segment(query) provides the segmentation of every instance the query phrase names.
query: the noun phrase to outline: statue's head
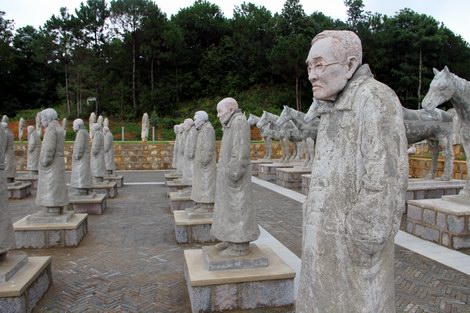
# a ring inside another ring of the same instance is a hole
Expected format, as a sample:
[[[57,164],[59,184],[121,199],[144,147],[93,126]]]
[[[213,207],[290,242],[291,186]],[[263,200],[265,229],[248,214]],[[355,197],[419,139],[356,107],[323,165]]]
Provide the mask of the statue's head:
[[[306,61],[308,68],[308,78],[312,85],[313,94],[316,100],[332,101],[336,100],[337,95],[344,89],[347,83],[351,78],[356,70],[362,63],[362,48],[360,39],[356,34],[350,31],[340,30],[327,30],[320,33],[313,38],[308,56]]]
[[[7,115],[3,115],[2,118],[1,122],[4,122],[8,124],[9,123],[9,119]]]
[[[42,126],[46,128],[49,124],[52,121],[57,119],[58,117],[57,113],[54,109],[50,108],[44,109],[46,110],[41,111],[41,122]]]
[[[103,126],[103,133],[106,134],[109,132],[109,127],[105,126],[104,128]]]
[[[179,133],[183,133],[185,129],[184,128],[184,122],[177,125],[179,126],[178,130],[179,128]]]
[[[204,123],[208,121],[208,114],[204,111],[197,111],[194,116],[194,123],[196,128],[199,129],[201,128]]]
[[[33,132],[34,130],[35,132],[35,127],[31,125],[27,127],[27,133],[29,137]]]
[[[217,116],[219,119],[222,125],[226,125],[230,120],[230,119],[233,114],[238,108],[238,104],[236,100],[232,98],[228,97],[220,101],[217,105]]]
[[[99,131],[101,131],[102,128],[100,127],[102,126],[97,123],[94,123],[93,122],[92,127],[91,129],[93,133],[95,133]]]
[[[84,121],[82,119],[78,118],[73,121],[73,129],[76,133],[79,129],[85,128]]]
[[[174,129],[173,127],[175,134],[177,134],[179,133],[179,124],[174,125]]]
[[[183,126],[184,130],[188,130],[194,125],[194,121],[190,118],[188,118],[184,120]]]
[[[97,121],[98,124],[102,125],[103,124],[103,120],[104,120],[102,115],[99,115]]]

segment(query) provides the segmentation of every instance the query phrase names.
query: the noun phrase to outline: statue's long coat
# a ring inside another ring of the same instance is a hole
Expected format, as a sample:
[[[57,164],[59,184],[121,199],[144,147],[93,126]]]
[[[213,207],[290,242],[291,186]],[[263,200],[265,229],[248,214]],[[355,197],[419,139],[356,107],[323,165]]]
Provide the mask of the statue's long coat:
[[[37,188],[36,204],[41,206],[52,207],[62,207],[69,204],[68,192],[65,177],[64,143],[65,139],[63,129],[57,120],[53,120],[49,124],[45,132],[40,154],[39,163],[38,190]]]
[[[5,253],[14,248],[14,231],[12,225],[11,215],[8,206],[8,200],[7,183],[5,173],[5,152],[4,148],[6,144],[6,137],[4,128],[0,126],[0,254]]]
[[[184,150],[184,159],[185,165],[183,169],[182,178],[182,183],[192,184],[193,179],[193,175],[194,161],[196,148],[197,134],[197,130],[193,124],[186,132],[187,136],[185,141]]]
[[[105,166],[104,151],[104,137],[102,132],[103,131],[99,130],[95,132],[94,131],[94,135],[92,143],[91,152],[91,171],[93,177],[104,177],[106,172]]]
[[[82,128],[77,131],[73,149],[72,162],[72,167],[70,187],[74,188],[92,188],[93,184],[91,171],[90,158],[89,135],[86,129]]]
[[[28,143],[27,164],[27,170],[33,171],[37,171],[39,166],[39,158],[41,146],[39,135],[36,130],[34,130],[29,134],[28,139]]]
[[[187,133],[186,131],[182,131],[180,134],[180,141],[178,147],[177,173],[179,173],[182,175],[184,168],[186,164],[185,162],[184,151],[185,142],[187,138]]]
[[[177,131],[176,136],[173,149],[172,168],[174,168],[178,170],[178,159],[179,153],[178,149],[180,144],[181,136],[180,132],[178,132]]]
[[[210,122],[206,122],[198,131],[194,165],[193,180],[191,198],[195,203],[214,203],[215,198],[216,178],[216,147],[215,132]]]
[[[113,146],[113,142],[114,142],[113,138],[113,134],[109,131],[104,135],[104,148],[105,166],[106,170],[112,171],[116,169],[115,162],[115,156]]]
[[[304,207],[302,263],[296,313],[323,313],[327,312],[344,313],[395,313],[394,282],[394,238],[398,230],[405,203],[408,170],[407,145],[402,110],[398,97],[389,87],[373,79],[368,66],[364,65],[359,68],[334,103],[325,102],[317,109],[321,115],[309,194]]]
[[[5,174],[7,178],[14,178],[16,175],[16,161],[14,143],[14,136],[12,132],[9,128],[6,128],[5,131],[6,137],[5,158],[6,167],[5,170]]]
[[[235,242],[236,243],[249,242],[255,240],[259,237],[259,230],[256,218],[256,213],[252,201],[252,193],[250,163],[250,127],[244,115],[238,109],[232,116],[230,120],[224,128],[220,154],[217,169],[216,194],[214,208],[213,222],[211,230],[211,234],[221,241]]]

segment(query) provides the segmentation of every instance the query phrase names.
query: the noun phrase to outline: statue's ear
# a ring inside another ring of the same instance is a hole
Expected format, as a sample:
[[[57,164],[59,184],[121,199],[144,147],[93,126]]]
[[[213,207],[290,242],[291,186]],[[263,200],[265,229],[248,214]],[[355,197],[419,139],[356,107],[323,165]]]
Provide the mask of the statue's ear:
[[[450,72],[447,66],[445,66],[443,70],[444,71],[447,73],[449,73]]]
[[[346,76],[348,80],[352,77],[356,70],[360,65],[358,60],[356,57],[352,56],[350,56],[349,58],[348,56],[347,67],[347,71]]]
[[[433,68],[433,72],[435,76],[436,75],[440,72],[435,68]]]

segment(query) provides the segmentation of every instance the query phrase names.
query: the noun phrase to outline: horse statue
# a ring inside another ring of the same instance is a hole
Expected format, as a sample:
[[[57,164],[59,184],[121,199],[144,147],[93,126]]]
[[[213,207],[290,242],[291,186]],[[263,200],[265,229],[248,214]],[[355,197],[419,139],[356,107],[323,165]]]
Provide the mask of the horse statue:
[[[462,143],[467,156],[470,155],[470,82],[450,72],[446,65],[443,70],[439,71],[434,68],[433,71],[435,76],[430,85],[428,93],[425,96],[422,102],[422,107],[427,111],[431,112],[438,106],[450,100],[451,103],[455,109],[461,126],[460,131]],[[459,193],[460,196],[470,198],[470,179],[467,179],[466,185]],[[467,159],[467,173],[470,173],[470,163]]]
[[[302,112],[293,109],[285,105],[284,108],[277,122],[277,126],[282,126],[285,122],[292,121],[296,125],[300,132],[300,135],[302,139],[304,144],[304,148],[306,152],[306,160],[303,167],[311,167],[313,161],[315,145],[315,142],[318,130],[319,120],[318,118],[313,118],[308,121],[305,120],[306,114]]]
[[[263,159],[267,160],[271,160],[272,156],[272,141],[274,134],[274,132],[269,130],[270,125],[266,125],[266,127],[260,128],[260,133],[265,143],[265,148],[266,152]],[[261,118],[255,115],[251,114],[250,114],[247,120],[247,121],[251,128],[251,126],[256,126],[256,125],[260,119]],[[278,134],[277,136],[274,137],[278,137]]]
[[[269,129],[273,130],[278,133],[279,139],[280,140],[283,153],[283,158],[282,156],[281,162],[286,163],[289,161],[289,141],[293,141],[295,145],[294,146],[294,150],[291,158],[296,160],[300,159],[300,146],[301,140],[299,137],[299,131],[293,122],[285,125],[281,127],[276,126],[276,122],[280,116],[264,111],[263,114],[257,124],[258,129],[269,125]]]

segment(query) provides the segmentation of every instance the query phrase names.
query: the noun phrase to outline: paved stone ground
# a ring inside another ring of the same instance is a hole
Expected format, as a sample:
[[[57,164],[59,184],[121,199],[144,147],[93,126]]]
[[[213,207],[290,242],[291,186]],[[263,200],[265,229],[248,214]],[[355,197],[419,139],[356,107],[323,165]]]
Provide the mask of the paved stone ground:
[[[22,250],[32,256],[41,255],[53,255],[52,267],[54,283],[33,312],[190,312],[189,298],[183,275],[183,250],[194,246],[176,244],[173,219],[164,185],[129,185],[119,189],[118,198],[108,200],[108,208],[103,216],[89,216],[89,231],[78,248],[34,250]],[[470,277],[412,252],[397,246],[395,263],[397,302],[397,312],[447,312],[470,313]],[[301,204],[257,185],[253,185],[255,203],[260,224],[299,257],[301,256]],[[9,201],[14,222],[35,211],[34,194],[29,199]],[[125,172],[125,182],[164,181],[164,172]],[[252,310],[253,313],[293,313],[293,307],[276,309]]]

